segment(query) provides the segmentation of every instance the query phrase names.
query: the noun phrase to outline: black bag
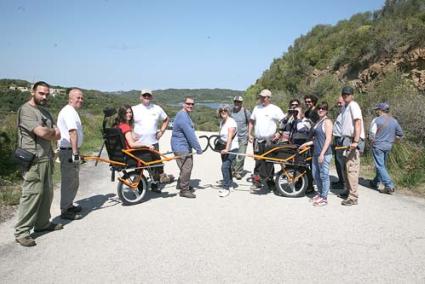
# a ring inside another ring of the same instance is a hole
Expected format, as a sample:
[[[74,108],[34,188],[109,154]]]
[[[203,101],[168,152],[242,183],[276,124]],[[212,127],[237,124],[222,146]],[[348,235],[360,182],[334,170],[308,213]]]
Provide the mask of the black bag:
[[[24,149],[18,147],[15,151],[14,153],[15,161],[21,166],[22,170],[27,171],[29,170],[31,166],[33,161],[35,158],[35,154],[32,153]]]
[[[216,151],[221,151],[225,149],[226,147],[227,142],[222,140],[223,139],[218,138],[215,140],[214,149]]]

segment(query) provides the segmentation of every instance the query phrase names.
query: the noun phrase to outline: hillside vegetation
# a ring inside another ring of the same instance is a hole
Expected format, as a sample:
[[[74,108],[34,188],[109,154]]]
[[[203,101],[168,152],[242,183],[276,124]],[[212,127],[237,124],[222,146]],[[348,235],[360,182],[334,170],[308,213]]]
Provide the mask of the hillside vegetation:
[[[350,85],[356,89],[355,99],[360,103],[365,117],[365,127],[367,128],[374,113],[371,108],[378,102],[385,101],[390,102],[392,114],[397,117],[405,132],[406,138],[401,145],[396,145],[391,157],[390,166],[402,186],[413,187],[425,181],[425,124],[425,47],[425,0],[387,0],[381,10],[353,15],[350,19],[341,21],[334,25],[318,25],[305,35],[298,38],[280,58],[273,60],[270,66],[255,83],[247,89],[247,101],[253,106],[259,91],[265,87],[273,91],[273,101],[286,110],[289,99],[301,98],[306,94],[314,94],[333,105],[340,93],[341,88],[345,85]]]

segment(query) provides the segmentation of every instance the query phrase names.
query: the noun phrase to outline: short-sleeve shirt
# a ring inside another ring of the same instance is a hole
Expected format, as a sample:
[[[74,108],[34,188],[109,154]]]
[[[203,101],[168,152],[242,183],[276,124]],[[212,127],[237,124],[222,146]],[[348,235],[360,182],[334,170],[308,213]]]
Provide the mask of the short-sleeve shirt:
[[[34,107],[28,103],[23,104],[18,111],[18,145],[22,148],[36,155],[40,161],[53,158],[53,151],[51,141],[47,140],[35,135],[33,131],[36,127],[40,126],[52,128],[56,126],[50,113],[46,109],[41,106]]]
[[[228,136],[228,132],[229,128],[235,128],[236,134],[234,137],[230,146],[230,150],[233,150],[239,148],[239,145],[237,132],[238,130],[236,121],[231,117],[228,117],[223,125],[221,122],[219,136],[220,134],[220,139],[224,141],[227,141]]]
[[[285,115],[281,109],[275,105],[271,104],[264,106],[262,104],[256,106],[253,111],[251,115],[250,119],[255,121],[255,139],[266,139],[272,137],[276,133],[277,125],[285,116]]]
[[[361,139],[365,139],[365,135],[363,119],[362,114],[360,107],[357,102],[353,101],[352,101],[347,105],[345,106],[342,112],[342,125],[341,132],[342,136],[345,136],[354,138],[354,122],[356,119],[360,119],[361,123],[361,130],[360,137]]]
[[[236,122],[238,127],[238,134],[237,134],[239,142],[243,144],[247,144],[248,140],[248,119],[249,121],[251,115],[250,111],[242,107],[238,112],[232,111],[231,116]]]
[[[127,133],[132,131],[132,130],[131,126],[127,123],[120,123],[118,126],[118,127],[121,131],[124,136],[125,143],[126,149],[130,149],[131,148],[125,136],[126,134]]]
[[[133,112],[134,126],[134,132],[139,138],[138,142],[142,143],[144,145],[152,145],[158,143],[158,141],[156,138],[156,134],[158,130],[158,123],[163,120],[167,119],[167,116],[163,109],[159,106],[154,104],[150,104],[146,106],[142,104],[137,105],[132,107]]]
[[[342,135],[342,113],[339,113],[334,123],[333,130],[333,136],[337,137],[341,137]]]
[[[84,135],[83,134],[83,129],[81,121],[76,109],[69,104],[62,108],[58,115],[58,120],[57,124],[59,129],[61,133],[61,138],[58,143],[59,147],[70,148],[71,146],[69,131],[76,130],[78,139],[77,144],[78,148],[80,148],[83,142]]]

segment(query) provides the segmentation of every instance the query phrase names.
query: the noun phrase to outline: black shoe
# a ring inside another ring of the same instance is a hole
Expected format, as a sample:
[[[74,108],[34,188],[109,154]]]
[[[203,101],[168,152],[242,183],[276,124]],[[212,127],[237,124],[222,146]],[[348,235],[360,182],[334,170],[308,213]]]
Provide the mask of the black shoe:
[[[73,220],[78,220],[82,219],[83,216],[80,214],[67,210],[68,211],[63,212],[60,216],[62,219]]]
[[[341,203],[341,205],[345,206],[349,206],[358,205],[358,201],[356,200],[350,199],[346,199],[348,200],[343,200]]]
[[[179,194],[181,198],[182,197],[191,198],[196,198],[196,195],[189,190],[181,190]]]
[[[162,193],[161,189],[159,188],[157,183],[152,183],[151,186],[151,191],[157,193]]]
[[[25,247],[29,247],[37,245],[36,244],[36,243],[32,237],[30,236],[25,236],[27,237],[17,238],[16,239],[15,238],[16,242]]]
[[[341,193],[337,195],[337,197],[343,199],[347,199],[349,195],[350,194],[345,193]]]
[[[77,213],[78,213],[82,211],[82,207],[79,205],[75,206],[73,205],[66,210],[71,211]]]
[[[60,224],[53,223],[51,222],[46,228],[38,229],[34,229],[34,232],[39,232],[54,231],[63,229],[63,224],[58,223]]]

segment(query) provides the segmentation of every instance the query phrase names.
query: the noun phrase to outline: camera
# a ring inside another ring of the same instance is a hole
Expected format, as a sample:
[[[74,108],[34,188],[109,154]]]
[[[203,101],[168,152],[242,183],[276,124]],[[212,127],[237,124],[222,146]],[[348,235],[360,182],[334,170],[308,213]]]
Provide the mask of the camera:
[[[294,115],[298,115],[298,110],[296,109],[288,109],[288,113]]]

